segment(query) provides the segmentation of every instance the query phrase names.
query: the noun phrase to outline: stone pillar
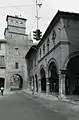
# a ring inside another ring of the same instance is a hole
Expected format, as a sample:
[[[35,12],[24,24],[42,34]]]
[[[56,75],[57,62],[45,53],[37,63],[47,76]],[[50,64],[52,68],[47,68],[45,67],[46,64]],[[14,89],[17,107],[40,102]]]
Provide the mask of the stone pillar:
[[[65,77],[66,73],[65,70],[62,70],[59,75],[59,98],[64,99],[66,98],[65,93]]]
[[[41,79],[39,79],[38,82],[38,92],[41,93]]]
[[[49,94],[49,88],[50,82],[49,84],[49,79],[47,77],[46,82],[46,93]]]

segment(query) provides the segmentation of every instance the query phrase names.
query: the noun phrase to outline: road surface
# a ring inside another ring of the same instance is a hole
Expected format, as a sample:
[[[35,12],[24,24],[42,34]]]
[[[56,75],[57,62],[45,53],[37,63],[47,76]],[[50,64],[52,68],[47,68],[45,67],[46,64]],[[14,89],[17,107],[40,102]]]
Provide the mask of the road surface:
[[[67,120],[66,116],[63,116],[65,115],[58,113],[60,112],[54,112],[56,111],[52,110],[51,109],[46,107],[42,104],[41,104],[37,98],[23,92],[14,92],[16,93],[6,96],[8,95],[1,97],[0,102],[0,120]],[[42,100],[44,99],[38,98]]]

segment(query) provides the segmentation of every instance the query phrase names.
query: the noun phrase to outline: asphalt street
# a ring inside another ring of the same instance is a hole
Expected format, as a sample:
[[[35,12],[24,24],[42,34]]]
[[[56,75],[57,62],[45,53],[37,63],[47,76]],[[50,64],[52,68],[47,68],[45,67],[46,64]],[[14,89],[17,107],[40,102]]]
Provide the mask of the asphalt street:
[[[14,92],[16,93],[6,96],[8,95],[1,97],[0,102],[0,120],[67,120],[66,116],[63,116],[65,115],[58,113],[60,112],[54,112],[56,111],[52,110],[44,105],[40,103],[37,97],[32,96],[28,94],[26,94],[23,92]],[[44,102],[44,99],[39,98],[41,100]]]

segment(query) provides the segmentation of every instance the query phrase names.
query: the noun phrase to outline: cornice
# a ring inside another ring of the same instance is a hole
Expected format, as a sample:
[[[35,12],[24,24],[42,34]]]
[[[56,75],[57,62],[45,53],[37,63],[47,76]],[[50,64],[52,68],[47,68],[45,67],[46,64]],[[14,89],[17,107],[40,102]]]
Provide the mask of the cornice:
[[[9,30],[9,33],[21,35],[27,36],[29,35],[21,33],[11,32]]]
[[[24,27],[15,26],[11,25],[8,25],[7,28],[10,27],[18,28],[27,29]]]
[[[68,41],[59,41],[59,43],[55,45],[52,49],[41,58],[38,62],[42,61],[43,59],[53,51],[58,47],[63,44],[63,45],[70,44]]]

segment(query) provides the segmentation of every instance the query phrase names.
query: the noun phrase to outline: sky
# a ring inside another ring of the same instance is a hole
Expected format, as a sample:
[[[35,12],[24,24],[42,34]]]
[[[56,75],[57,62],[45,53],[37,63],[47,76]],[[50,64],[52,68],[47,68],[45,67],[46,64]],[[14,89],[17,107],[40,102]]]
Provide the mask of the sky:
[[[26,26],[26,32],[27,34],[31,33],[32,34],[35,29],[36,31],[36,24],[37,26],[36,20],[36,16],[35,18],[36,14],[35,3],[36,0],[2,0],[0,2],[0,39],[4,39],[4,30],[7,26],[6,17],[8,15],[14,15],[12,16],[18,15],[20,18],[20,14],[23,18],[26,18],[27,19]],[[39,28],[42,32],[43,35],[48,26],[51,21],[57,12],[59,10],[63,11],[74,12],[79,13],[79,0],[37,0],[39,2],[37,3],[42,3],[41,7],[38,7],[38,11],[39,17],[40,18],[38,24],[39,22],[38,26]]]

